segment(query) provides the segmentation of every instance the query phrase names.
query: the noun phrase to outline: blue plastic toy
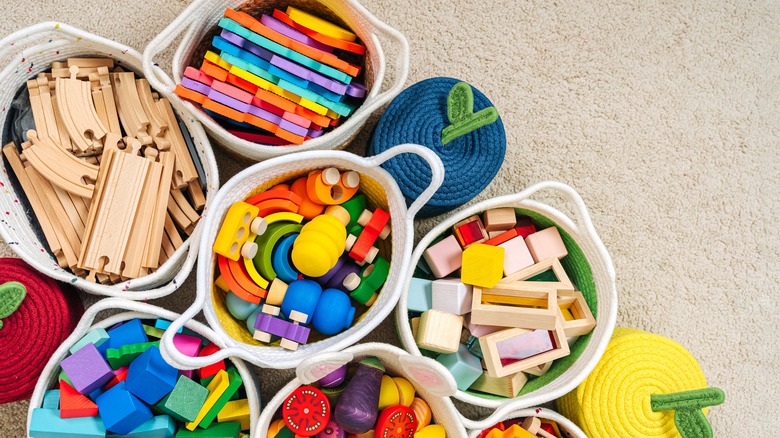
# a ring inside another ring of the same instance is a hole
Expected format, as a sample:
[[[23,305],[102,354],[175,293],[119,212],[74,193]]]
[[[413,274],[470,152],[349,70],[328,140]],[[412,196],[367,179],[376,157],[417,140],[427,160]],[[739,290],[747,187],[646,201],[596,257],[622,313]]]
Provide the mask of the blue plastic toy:
[[[324,290],[321,294],[313,315],[312,322],[313,327],[322,334],[327,335],[335,335],[349,328],[352,324],[356,309],[351,304],[349,296],[344,292],[337,289],[330,288]]]
[[[289,283],[297,280],[299,274],[292,265],[290,255],[295,240],[299,234],[295,233],[287,236],[279,240],[276,246],[273,250],[272,261],[273,266],[278,278],[287,283]]]

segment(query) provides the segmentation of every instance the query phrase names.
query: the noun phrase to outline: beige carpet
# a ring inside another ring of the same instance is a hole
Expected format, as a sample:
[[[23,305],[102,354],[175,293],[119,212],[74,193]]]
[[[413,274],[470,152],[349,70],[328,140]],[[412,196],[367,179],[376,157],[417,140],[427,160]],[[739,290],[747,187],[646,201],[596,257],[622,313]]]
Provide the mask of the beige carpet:
[[[780,326],[780,309],[775,288],[779,280],[780,157],[778,151],[780,124],[780,2],[748,2],[719,0],[703,2],[614,1],[610,2],[552,1],[444,2],[416,0],[365,0],[366,7],[410,37],[412,52],[409,84],[431,76],[452,76],[466,80],[490,97],[504,119],[509,143],[505,166],[479,199],[518,191],[534,181],[555,179],[578,188],[616,265],[620,300],[618,325],[644,329],[676,339],[699,359],[710,384],[726,390],[726,404],[710,410],[716,436],[771,436],[780,426],[777,413],[780,370],[776,336]],[[58,19],[140,49],[187,5],[188,1],[156,1],[36,0],[5,5],[0,35],[41,20]],[[0,406],[0,437],[23,436],[27,403]],[[156,303],[181,311],[192,298],[194,284],[190,281],[177,294]],[[261,387],[267,398],[292,374],[260,371]],[[217,150],[223,181],[243,167]],[[395,341],[393,324],[386,320],[372,339]],[[370,125],[350,148],[359,153],[365,149]],[[434,222],[420,223],[418,239]]]

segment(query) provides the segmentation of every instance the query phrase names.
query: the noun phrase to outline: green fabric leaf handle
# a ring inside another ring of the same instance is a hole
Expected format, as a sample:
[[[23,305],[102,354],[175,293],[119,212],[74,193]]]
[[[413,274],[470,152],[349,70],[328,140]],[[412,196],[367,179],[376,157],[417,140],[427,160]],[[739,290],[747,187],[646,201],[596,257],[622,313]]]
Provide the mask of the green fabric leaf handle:
[[[696,390],[687,391],[670,394],[651,394],[651,408],[653,412],[658,412],[674,410],[675,424],[682,438],[713,438],[712,427],[702,411],[706,407],[722,404],[725,399],[725,394],[720,388],[708,388]]]
[[[3,326],[2,318],[6,318],[15,312],[21,304],[26,295],[26,289],[23,284],[16,282],[6,282],[0,286],[0,330]]]
[[[495,107],[491,106],[474,113],[473,108],[474,103],[473,92],[470,85],[464,82],[459,82],[453,86],[448,95],[447,107],[448,117],[450,124],[442,130],[442,144],[446,145],[453,140],[459,137],[467,134],[479,128],[495,122],[498,118],[498,113]]]

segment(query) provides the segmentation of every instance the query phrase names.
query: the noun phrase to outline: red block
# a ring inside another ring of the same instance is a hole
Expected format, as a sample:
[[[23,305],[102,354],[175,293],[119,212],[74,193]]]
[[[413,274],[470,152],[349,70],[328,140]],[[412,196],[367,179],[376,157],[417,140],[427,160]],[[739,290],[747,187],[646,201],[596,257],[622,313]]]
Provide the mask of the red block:
[[[92,417],[98,415],[98,408],[96,404],[86,396],[77,391],[65,381],[60,381],[60,418]]]
[[[221,370],[226,370],[224,359],[211,365],[196,370],[196,373],[199,379],[203,379],[217,374]],[[220,348],[214,343],[204,346],[198,354],[198,357],[202,357],[210,355],[220,350]]]
[[[520,217],[517,221],[517,225],[515,229],[520,237],[521,236],[524,240],[528,235],[535,233],[537,231],[535,226],[528,217]]]
[[[497,246],[510,240],[513,238],[518,236],[518,232],[517,229],[511,229],[495,237],[482,243],[488,245]]]

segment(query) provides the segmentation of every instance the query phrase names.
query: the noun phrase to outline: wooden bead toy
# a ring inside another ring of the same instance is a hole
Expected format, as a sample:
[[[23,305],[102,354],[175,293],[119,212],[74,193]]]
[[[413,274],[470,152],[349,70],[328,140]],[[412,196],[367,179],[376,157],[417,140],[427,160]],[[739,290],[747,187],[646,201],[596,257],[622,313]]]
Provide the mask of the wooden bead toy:
[[[459,243],[464,249],[473,244],[483,242],[488,239],[488,234],[479,216],[475,215],[457,223],[453,227],[453,235],[455,235]]]
[[[524,240],[518,237],[512,239],[497,245],[499,247],[504,248],[505,253],[503,270],[504,272],[504,276],[510,276],[515,273],[534,264],[534,260],[529,251]]]
[[[434,309],[458,315],[464,315],[471,312],[472,298],[472,285],[463,284],[459,279],[448,278],[433,281],[431,285],[432,307]]]
[[[325,335],[332,335],[337,334],[351,327],[355,313],[355,307],[351,305],[349,296],[341,290],[330,288],[323,290],[313,314],[312,325],[316,330]]]
[[[363,268],[360,273],[359,278],[359,284],[350,293],[350,297],[362,304],[369,306],[373,304],[377,297],[377,292],[384,284],[389,274],[390,266],[388,261],[381,256],[377,256],[373,263]],[[346,289],[350,289],[350,286],[345,284]]]
[[[360,235],[356,238],[349,236],[346,242],[346,248],[349,252],[349,256],[354,259],[359,263],[365,262],[372,263],[378,254],[378,250],[373,245],[379,239],[385,239],[390,233],[390,227],[389,223],[390,215],[377,207],[373,214],[366,210],[363,212],[358,220],[358,224],[364,227]]]
[[[458,389],[465,391],[484,373],[479,359],[473,355],[467,350],[465,345],[459,344],[456,352],[449,354],[441,354],[435,359],[447,368],[451,372],[457,383]]]
[[[259,298],[257,303],[252,303],[242,299],[232,292],[228,290],[226,296],[226,306],[233,317],[240,320],[246,320],[259,306]],[[270,288],[267,297],[271,295]]]
[[[424,252],[423,256],[433,274],[437,278],[442,278],[451,274],[461,268],[463,251],[455,236],[451,235],[430,247]]]
[[[507,231],[512,229],[516,226],[517,222],[516,214],[514,208],[508,207],[501,208],[496,208],[483,212],[483,222],[487,231]]]
[[[570,351],[560,322],[553,331],[541,330],[530,330],[513,328],[491,334],[480,338],[480,346],[484,356],[484,360],[489,374],[494,377],[504,377],[534,366],[568,355]]]
[[[523,371],[503,377],[493,377],[486,373],[482,373],[477,380],[472,383],[469,389],[490,394],[511,398],[517,395],[528,380],[528,378]]]
[[[528,248],[535,261],[540,262],[547,259],[552,258],[560,259],[566,256],[568,252],[557,228],[553,226],[536,232],[525,237],[525,241]]]
[[[366,432],[372,429],[376,423],[378,414],[377,409],[382,377],[385,370],[383,365],[375,358],[361,360],[355,373],[337,402],[334,411],[334,419],[349,433],[357,434]]]
[[[407,293],[408,293],[407,302],[407,309],[412,312],[417,312],[421,313],[431,309],[432,307],[432,281],[415,277],[413,277],[410,282]]]
[[[408,407],[401,405],[395,405],[383,409],[377,420],[374,430],[376,435],[397,438],[412,438],[416,432],[417,424],[417,420],[412,410]]]
[[[560,311],[557,304],[557,289],[542,284],[538,285],[533,282],[526,282],[520,285],[516,284],[500,284],[493,288],[473,288],[472,300],[471,323],[480,324],[489,324],[507,327],[521,327],[531,329],[553,330],[559,321]]]
[[[319,215],[303,226],[293,248],[291,256],[293,264],[304,275],[312,277],[319,277],[327,273],[336,263],[339,257],[344,250],[344,244],[346,237],[346,230],[344,224],[331,215]]]
[[[298,280],[289,284],[281,308],[282,313],[288,318],[293,310],[305,315],[305,319],[300,322],[304,324],[308,324],[314,314],[318,302],[322,293],[322,288],[315,282],[311,280]]]
[[[423,349],[440,353],[454,353],[458,351],[463,317],[449,313],[432,309],[422,313],[416,338],[417,346]]]
[[[378,409],[382,410],[390,406],[396,405],[400,404],[400,396],[398,388],[393,379],[393,378],[387,375],[383,375],[381,382]]]
[[[181,422],[191,422],[195,420],[200,410],[209,394],[209,390],[185,376],[179,376],[175,386],[172,391],[159,401],[154,407]]]
[[[490,288],[494,286],[503,278],[504,255],[504,248],[476,243],[471,245],[463,251],[461,274],[461,281],[466,284],[482,287]]]

